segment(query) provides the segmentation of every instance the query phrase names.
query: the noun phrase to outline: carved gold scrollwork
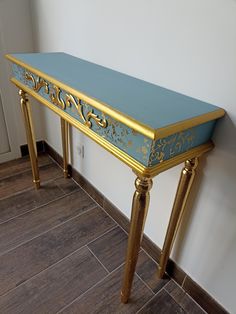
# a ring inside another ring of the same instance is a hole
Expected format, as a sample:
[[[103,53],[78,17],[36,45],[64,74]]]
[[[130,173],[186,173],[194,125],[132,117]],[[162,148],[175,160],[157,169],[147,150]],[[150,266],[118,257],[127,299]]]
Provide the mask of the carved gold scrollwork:
[[[33,91],[34,89],[37,93],[43,86],[45,90],[46,95],[47,94],[49,94],[49,84],[43,79],[39,77],[37,77],[36,81],[33,75],[28,73],[27,71],[25,74],[25,79],[31,81],[32,81],[33,85]]]
[[[58,106],[64,110],[66,107],[66,106],[65,102],[63,98],[61,98],[61,89],[55,85],[52,86],[54,87],[51,87],[55,90],[53,91],[51,91],[50,94],[50,98],[52,102],[53,103]]]
[[[89,129],[92,125],[92,124],[90,120],[93,118],[97,125],[101,126],[102,128],[106,128],[107,126],[107,122],[105,118],[106,117],[101,118],[92,111],[94,110],[89,111],[86,115],[86,118],[83,110],[83,106],[80,102],[80,100],[78,97],[76,102],[75,97],[70,94],[66,94],[66,106],[71,107],[69,106],[74,105],[78,112],[81,118],[87,127],[88,125]]]
[[[89,123],[90,122],[91,124],[90,119],[94,119],[94,120],[98,126],[102,126],[100,127],[105,128],[107,127],[107,122],[105,118],[106,117],[100,118],[99,117],[99,116],[94,113],[92,109],[91,111],[87,113],[87,118]]]
[[[89,127],[91,127],[91,122],[90,124],[86,123],[88,122],[85,118],[84,116],[83,109],[80,103],[80,101],[78,98],[78,103],[75,99],[75,97],[70,94],[66,94],[66,106],[69,107],[72,105],[74,105],[78,112],[81,118],[85,124]]]
[[[107,119],[106,121],[104,114],[101,119],[97,114],[94,113],[93,109],[92,109],[88,112],[85,114],[83,110],[83,104],[81,104],[81,99],[77,98],[70,94],[66,94],[66,97],[64,101],[63,96],[61,96],[61,89],[57,86],[55,85],[51,86],[50,84],[50,92],[49,89],[49,83],[43,79],[39,77],[35,78],[31,73],[25,72],[25,79],[31,81],[33,84],[33,90],[37,92],[43,87],[44,87],[45,93],[48,94],[52,103],[64,110],[72,105],[75,107],[85,125],[91,128],[92,124],[91,119],[93,119],[97,125],[103,127],[101,128],[106,128],[107,126]]]

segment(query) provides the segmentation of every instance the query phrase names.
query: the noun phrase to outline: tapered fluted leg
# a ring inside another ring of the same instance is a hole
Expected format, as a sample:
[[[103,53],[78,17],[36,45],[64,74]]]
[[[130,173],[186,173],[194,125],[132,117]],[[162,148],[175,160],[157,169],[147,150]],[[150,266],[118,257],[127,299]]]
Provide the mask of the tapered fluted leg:
[[[63,168],[64,176],[65,178],[69,177],[68,170],[68,161],[69,143],[69,126],[68,122],[61,118],[61,132],[62,140],[63,158]]]
[[[128,243],[124,276],[123,281],[121,293],[121,300],[123,303],[127,303],[129,298],[137,260],[143,233],[144,226],[149,204],[150,196],[149,192],[152,186],[152,180],[148,178],[140,178],[138,177],[135,182],[136,190],[133,197],[132,209],[131,220]]]
[[[37,190],[40,186],[39,170],[38,167],[37,152],[36,143],[34,133],[32,119],[31,114],[31,110],[29,102],[26,94],[23,90],[19,90],[19,94],[21,98],[21,108],[23,113],[26,133],[29,152],[30,158],[33,177],[33,181],[35,185],[35,186]]]
[[[181,221],[186,204],[191,188],[194,178],[195,174],[195,170],[198,164],[198,158],[194,158],[190,160],[187,160],[181,174],[176,194],[168,227],[164,242],[163,248],[161,252],[160,262],[158,269],[158,278],[162,278],[165,272],[168,260],[175,238],[177,231]]]

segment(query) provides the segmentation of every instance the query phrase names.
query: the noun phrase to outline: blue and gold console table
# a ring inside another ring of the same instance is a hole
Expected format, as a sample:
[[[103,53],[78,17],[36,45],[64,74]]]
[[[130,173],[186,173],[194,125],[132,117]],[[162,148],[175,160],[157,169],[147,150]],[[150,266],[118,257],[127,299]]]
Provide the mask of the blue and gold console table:
[[[152,186],[152,178],[161,172],[181,163],[185,162],[181,175],[161,255],[158,271],[158,277],[163,277],[174,240],[186,203],[194,177],[199,157],[213,148],[211,140],[216,120],[224,115],[224,110],[215,106],[106,68],[74,57],[63,53],[35,53],[31,54],[15,54],[6,56],[12,62],[13,76],[11,80],[19,89],[32,167],[33,178],[36,188],[40,187],[36,148],[29,102],[26,93],[34,97],[61,117],[61,124],[64,167],[64,176],[68,177],[68,127],[70,123],[129,166],[137,176],[135,183],[136,188],[133,199],[130,230],[129,235],[125,269],[121,294],[121,299],[125,304],[129,298],[139,250],[149,203],[149,192]]]

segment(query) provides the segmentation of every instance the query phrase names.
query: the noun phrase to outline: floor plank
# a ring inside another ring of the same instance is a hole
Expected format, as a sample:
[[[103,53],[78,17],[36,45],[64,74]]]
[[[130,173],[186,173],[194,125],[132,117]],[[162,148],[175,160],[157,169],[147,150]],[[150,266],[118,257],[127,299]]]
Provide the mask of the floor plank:
[[[35,208],[43,205],[51,201],[55,200],[59,197],[64,194],[70,193],[74,191],[79,189],[78,185],[74,184],[73,180],[68,179],[61,178],[45,183],[43,183],[40,189],[36,191],[33,186],[32,189],[23,191],[23,192],[14,195],[4,199],[0,200],[0,223],[1,223],[16,216],[24,213]]]
[[[129,303],[125,305],[120,302],[120,294],[127,244],[127,234],[71,179],[64,179],[62,170],[46,154],[39,157],[41,184],[41,189],[35,190],[33,184],[29,158],[24,158],[5,163],[0,165],[0,313],[59,313],[103,313],[108,314],[119,313],[178,313],[201,314],[206,313],[177,284],[168,278],[160,280],[156,277],[157,265],[144,250],[140,250],[131,296]],[[90,191],[94,195],[94,187]],[[186,285],[189,287],[189,279]]]
[[[80,188],[79,186],[73,179],[67,178],[62,177],[55,180],[56,185],[66,194],[68,194],[76,190],[79,190]]]
[[[117,228],[116,228],[105,234],[105,235],[100,238],[89,244],[89,247],[91,250],[101,261],[110,272],[112,271],[122,264],[125,260],[125,256],[127,245],[127,238],[128,238],[126,234],[121,228],[117,226]],[[112,248],[111,250],[111,246],[112,244]]]
[[[157,264],[142,250],[139,254],[136,270],[137,273],[148,286],[156,293],[168,283],[170,279],[166,275],[163,279],[159,279],[157,276]]]
[[[0,298],[0,304],[1,312],[5,314],[15,314],[19,313],[30,314],[55,313],[72,301],[100,280],[106,275],[106,272],[100,264],[93,256],[87,248],[82,248],[82,249],[74,253],[57,264],[36,276],[4,296]]]
[[[3,198],[8,197],[13,194],[32,187],[33,185],[32,178],[32,174],[31,170],[27,170],[29,171],[22,172],[10,177],[4,178],[0,180],[0,198]],[[45,165],[39,168],[40,174],[40,179],[42,183],[56,178],[61,176],[62,175],[62,171],[56,164],[52,163],[52,164]]]
[[[27,155],[27,157],[25,157],[13,160],[8,162],[2,163],[0,165],[0,178],[8,177],[24,171],[32,169],[31,168],[30,159]],[[47,155],[45,154],[40,154],[38,158],[38,162],[39,166],[42,166],[48,164],[53,163],[52,159]]]
[[[172,280],[165,286],[165,289],[172,297],[187,313],[196,314],[203,314],[206,312],[202,310],[198,304],[194,302],[192,298],[179,286]]]
[[[119,226],[98,239],[88,245],[91,250],[105,266],[110,272],[112,271],[123,263],[124,264],[127,247],[127,235]],[[155,293],[161,289],[169,280],[169,278],[159,279],[157,277],[157,265],[144,251],[140,251],[140,252],[137,264],[136,272],[142,279]]]
[[[175,314],[173,313],[180,314],[185,313],[184,311],[174,300],[165,290],[162,290],[137,313],[139,314]]]
[[[69,254],[83,246],[94,239],[98,237],[111,228],[114,227],[114,223],[101,209],[97,207],[74,218],[67,222],[16,248],[1,256],[0,257],[0,294],[5,293],[46,268],[55,263]]]
[[[0,224],[0,254],[7,250],[9,250],[22,243],[23,242],[27,241],[41,233],[46,231],[75,216],[83,212],[96,206],[97,205],[93,201],[83,190],[79,190],[67,196],[61,198],[57,200],[39,208],[26,213],[20,216],[10,220],[5,223]]]
[[[69,306],[60,313],[64,313],[76,314],[80,313],[87,314],[111,314],[136,313],[138,309],[142,307],[151,297],[154,294],[135,276],[134,280],[132,297],[130,299],[129,303],[123,305],[120,301],[120,296],[121,280],[123,273],[123,267],[120,268],[112,273],[101,282],[87,292],[80,298],[75,301]]]

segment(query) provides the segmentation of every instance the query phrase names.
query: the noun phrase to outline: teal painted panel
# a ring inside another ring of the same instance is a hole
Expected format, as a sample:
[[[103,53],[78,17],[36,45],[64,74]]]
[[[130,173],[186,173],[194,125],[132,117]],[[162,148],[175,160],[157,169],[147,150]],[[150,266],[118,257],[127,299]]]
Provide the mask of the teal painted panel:
[[[14,57],[41,71],[67,85],[111,106],[118,111],[154,129],[160,128],[216,110],[219,108],[207,103],[155,85],[121,73],[78,58],[69,55],[64,53],[34,53],[32,54],[13,54]]]
[[[105,118],[107,122],[107,127],[103,128],[95,123],[91,118],[91,130],[93,131],[126,153],[131,156],[142,164],[146,166],[148,165],[149,158],[152,140],[137,132],[107,115],[103,115],[100,111],[93,107],[89,104],[82,101],[80,101],[80,104],[83,108],[84,115],[86,116],[88,112],[92,112],[100,117]],[[25,69],[13,63],[13,73],[14,77],[25,85],[31,88],[33,87],[33,83],[25,78]],[[84,124],[84,122],[75,106],[71,105],[70,107],[66,106],[64,110],[62,108],[61,110],[67,113],[74,118]],[[38,92],[39,96],[40,95],[54,105],[51,100],[50,95],[45,92],[45,88],[43,86]],[[60,97],[65,100],[66,98],[66,92],[63,90],[61,90]],[[52,84],[48,81],[49,91],[53,90]],[[38,78],[29,71],[26,72],[33,75],[36,80]]]
[[[193,148],[205,143],[210,140],[215,127],[216,121],[211,121],[200,125],[177,133],[164,138],[153,141],[152,145],[149,159],[148,166],[153,166],[164,161],[172,158]]]
[[[106,127],[101,127],[95,120],[91,119],[91,130],[111,143],[145,166],[150,167],[172,158],[193,148],[205,143],[210,140],[213,132],[216,121],[214,120],[177,133],[164,138],[153,141],[149,138],[148,138],[109,116],[104,114],[89,104],[74,97],[76,102],[76,106],[71,103],[60,109],[68,114],[83,124],[86,124],[77,108],[78,107],[82,108],[83,115],[86,117],[89,112],[92,112],[96,116],[106,121]],[[25,78],[25,69],[13,63],[13,74],[15,78],[33,90],[33,82]],[[48,93],[43,85],[37,92],[37,93],[54,105],[58,107],[58,105],[54,104],[50,96],[51,92],[54,92],[53,84],[47,81],[48,87]],[[67,96],[66,91],[62,90],[60,92],[60,99],[65,102]],[[29,71],[28,70],[27,73],[33,76],[36,82],[38,77]]]

